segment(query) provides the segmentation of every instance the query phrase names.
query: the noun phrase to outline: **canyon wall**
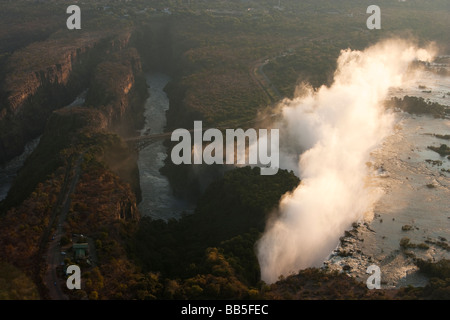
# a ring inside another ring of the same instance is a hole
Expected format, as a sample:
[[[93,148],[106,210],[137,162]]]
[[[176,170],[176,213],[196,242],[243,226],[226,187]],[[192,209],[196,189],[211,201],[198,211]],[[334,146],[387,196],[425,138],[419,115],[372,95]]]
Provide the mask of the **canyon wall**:
[[[56,35],[44,41],[34,43],[15,52],[8,60],[5,67],[6,73],[1,90],[5,98],[0,106],[0,165],[21,153],[25,143],[41,134],[52,111],[56,110],[72,102],[78,94],[88,87],[91,76],[96,65],[105,57],[121,50],[128,46],[131,34],[130,30],[124,30],[118,33],[99,32],[65,37],[61,35]]]

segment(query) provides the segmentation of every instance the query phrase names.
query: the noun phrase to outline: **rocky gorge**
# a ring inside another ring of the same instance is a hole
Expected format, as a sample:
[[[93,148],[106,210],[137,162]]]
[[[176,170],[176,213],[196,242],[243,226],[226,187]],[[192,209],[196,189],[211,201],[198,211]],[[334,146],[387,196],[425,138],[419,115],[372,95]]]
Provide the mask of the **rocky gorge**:
[[[67,105],[84,89],[97,65],[103,57],[119,51],[128,45],[131,34],[128,29],[117,33],[101,32],[80,35],[76,36],[56,35],[44,41],[36,42],[14,52],[6,64],[5,69],[6,73],[1,90],[4,96],[0,109],[0,160],[1,164],[22,152],[26,142],[38,136],[42,131],[51,112]]]
[[[3,262],[14,265],[30,277],[37,286],[41,298],[49,297],[49,286],[45,279],[47,264],[44,259],[50,235],[56,232],[58,220],[62,219],[63,235],[70,239],[73,233],[82,233],[97,241],[98,269],[107,268],[111,259],[119,259],[126,256],[122,237],[139,221],[140,215],[136,205],[140,200],[139,174],[137,164],[137,152],[122,139],[127,136],[134,135],[142,124],[143,104],[148,95],[139,54],[130,42],[131,30],[120,30],[80,36],[72,39],[59,38],[33,44],[17,52],[9,61],[10,72],[5,77],[3,91],[7,93],[7,103],[1,106],[0,158],[3,163],[20,152],[24,144],[36,135],[42,135],[36,148],[27,159],[14,180],[5,200],[0,203],[1,256]],[[68,105],[78,94],[87,89],[85,103]],[[37,59],[28,62],[27,55]],[[113,249],[108,249],[108,243],[112,243]]]

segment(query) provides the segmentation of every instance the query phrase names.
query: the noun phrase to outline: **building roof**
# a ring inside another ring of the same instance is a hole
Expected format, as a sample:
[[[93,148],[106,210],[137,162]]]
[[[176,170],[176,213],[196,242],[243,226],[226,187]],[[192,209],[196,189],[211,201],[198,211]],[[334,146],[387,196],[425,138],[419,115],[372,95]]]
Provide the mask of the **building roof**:
[[[74,245],[73,243],[73,248],[76,249],[88,249],[88,243],[75,243]]]

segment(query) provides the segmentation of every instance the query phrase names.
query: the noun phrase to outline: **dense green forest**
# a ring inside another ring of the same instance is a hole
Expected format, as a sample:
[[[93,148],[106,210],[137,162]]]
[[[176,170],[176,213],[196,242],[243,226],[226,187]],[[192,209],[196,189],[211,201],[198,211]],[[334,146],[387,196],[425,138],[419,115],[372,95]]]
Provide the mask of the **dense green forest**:
[[[193,276],[202,271],[199,265],[204,256],[205,250],[210,247],[222,254],[235,271],[239,279],[248,285],[255,285],[259,280],[259,268],[253,248],[256,241],[264,229],[266,219],[276,207],[281,196],[287,192],[292,190],[298,185],[299,181],[295,175],[284,170],[280,170],[277,175],[269,177],[260,175],[259,168],[246,167],[227,172],[222,179],[217,180],[209,186],[199,201],[193,214],[184,216],[179,220],[171,220],[166,222],[145,217],[141,219],[140,226],[132,242],[133,253],[147,271],[158,271],[167,276],[176,277],[180,276],[185,277]]]
[[[138,230],[129,241],[129,253],[152,281],[140,294],[146,299],[307,299],[447,299],[450,291],[450,285],[448,274],[450,267],[449,261],[434,263],[420,260],[417,263],[421,270],[432,278],[430,284],[423,288],[408,287],[397,290],[368,290],[365,285],[349,277],[344,273],[330,272],[323,269],[305,269],[296,274],[281,278],[276,284],[268,285],[260,281],[259,265],[255,253],[255,244],[261,235],[268,215],[275,214],[279,197],[294,188],[299,182],[298,178],[289,172],[282,170],[270,178],[259,175],[259,168],[244,167],[227,172],[224,177],[210,185],[200,200],[194,214],[166,222],[145,217],[141,219]]]

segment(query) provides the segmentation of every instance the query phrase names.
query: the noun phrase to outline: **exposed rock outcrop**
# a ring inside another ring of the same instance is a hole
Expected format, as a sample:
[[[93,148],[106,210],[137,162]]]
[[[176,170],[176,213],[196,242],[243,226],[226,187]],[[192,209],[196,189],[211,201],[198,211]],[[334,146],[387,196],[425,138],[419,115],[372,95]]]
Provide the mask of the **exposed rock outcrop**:
[[[140,58],[136,49],[132,48],[128,48],[120,51],[110,56],[107,60],[100,63],[96,68],[90,85],[90,89],[86,98],[86,105],[95,107],[103,112],[108,120],[108,128],[113,131],[121,135],[126,135],[133,134],[137,127],[141,127],[143,119],[142,115],[143,111],[143,106],[142,102],[148,95],[145,80],[142,73],[142,68]]]
[[[125,30],[118,32],[101,32],[69,36],[56,35],[48,40],[34,43],[14,53],[10,58],[6,67],[6,73],[2,90],[6,96],[4,100],[5,105],[0,105],[0,164],[21,153],[26,142],[42,133],[46,122],[51,112],[69,104],[82,90],[86,88],[95,66],[105,57],[123,49],[128,46],[131,34],[130,30]]]
[[[80,41],[84,50],[74,49],[79,60],[75,63],[69,58],[66,67],[58,66],[49,68],[50,72],[41,72],[40,80],[53,83],[37,89],[36,94],[30,93],[31,101],[43,93],[47,94],[56,88],[63,88],[81,87],[73,79],[83,80],[83,85],[90,88],[84,106],[67,106],[52,112],[58,106],[54,104],[39,105],[40,109],[27,102],[16,106],[17,113],[12,112],[3,122],[15,130],[7,131],[0,130],[0,157],[7,158],[7,153],[13,153],[14,148],[8,148],[9,144],[18,145],[33,133],[28,130],[36,121],[38,127],[34,131],[44,132],[39,145],[26,164],[13,184],[7,199],[8,207],[20,204],[30,192],[62,163],[58,154],[62,150],[69,147],[89,146],[101,143],[103,151],[99,156],[106,165],[126,183],[130,185],[139,203],[140,197],[139,171],[137,167],[137,153],[118,138],[102,140],[96,137],[113,133],[121,135],[133,134],[140,125],[147,90],[139,55],[135,49],[128,47],[130,34],[125,32],[119,35],[105,36],[96,42],[92,40],[96,48],[89,49],[91,42]],[[78,63],[80,70],[70,67]],[[105,53],[103,57],[98,56],[101,52]]]

